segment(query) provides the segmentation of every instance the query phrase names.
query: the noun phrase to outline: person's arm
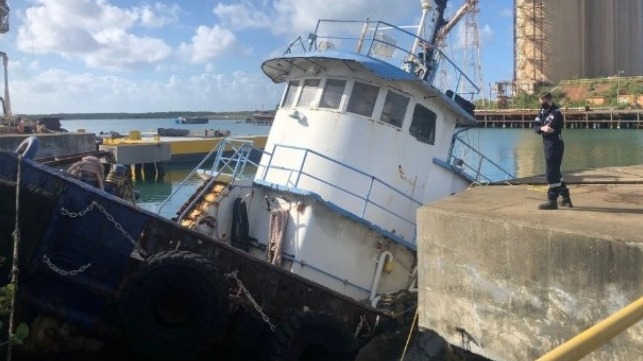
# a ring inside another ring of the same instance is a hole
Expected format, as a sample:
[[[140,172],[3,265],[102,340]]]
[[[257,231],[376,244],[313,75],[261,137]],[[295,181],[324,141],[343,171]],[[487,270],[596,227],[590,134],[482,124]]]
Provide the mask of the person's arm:
[[[532,123],[532,129],[536,134],[540,134],[542,133],[541,128],[543,127],[543,123],[541,118],[541,114],[539,113]]]
[[[544,126],[541,129],[542,132],[547,133],[552,133],[562,128],[563,120],[562,114],[560,110],[556,110],[548,116]]]

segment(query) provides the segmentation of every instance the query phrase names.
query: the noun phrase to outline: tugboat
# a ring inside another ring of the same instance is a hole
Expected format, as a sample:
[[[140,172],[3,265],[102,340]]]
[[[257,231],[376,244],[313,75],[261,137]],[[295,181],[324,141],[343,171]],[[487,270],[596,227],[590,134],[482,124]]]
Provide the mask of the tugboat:
[[[433,85],[438,67],[445,62],[454,68],[457,80],[470,81],[434,44],[443,21],[437,21],[430,38],[422,38],[430,7],[428,1],[422,1],[421,21],[416,34],[391,24],[379,21],[343,21],[321,20],[307,39],[300,38],[289,46],[283,55],[263,62],[262,70],[273,82],[286,84],[260,163],[249,167],[248,152],[261,152],[244,143],[230,159],[216,152],[209,180],[178,212],[177,222],[351,298],[376,306],[385,295],[414,288],[417,267],[415,211],[422,205],[468,188],[474,182],[485,182],[477,166],[487,159],[480,154],[474,166],[453,152],[464,147],[456,127],[474,124],[473,104],[459,95],[460,82],[444,92]],[[436,1],[436,19],[443,19],[446,1]],[[249,168],[257,169],[253,179],[242,173]]]
[[[493,163],[463,143],[455,126],[473,124],[472,104],[458,95],[460,83],[448,92],[431,85],[440,63],[451,63],[435,46],[447,0],[436,0],[435,26],[428,39],[423,36],[430,11],[429,0],[422,0],[422,17],[416,34],[382,21],[320,21],[312,34],[291,44],[284,55],[265,61],[261,67],[270,80],[287,84],[264,150],[228,137],[193,172],[211,163],[209,177],[184,205],[174,220],[163,218],[51,168],[30,160],[37,151],[37,138],[29,138],[14,152],[0,152],[0,249],[2,276],[19,276],[16,317],[32,326],[23,350],[50,353],[50,348],[71,350],[93,344],[82,337],[123,340],[137,354],[153,360],[191,360],[237,338],[271,360],[351,360],[362,347],[392,325],[407,321],[414,304],[417,272],[415,212],[419,206],[487,180],[480,172]],[[456,79],[468,80],[455,65]]]

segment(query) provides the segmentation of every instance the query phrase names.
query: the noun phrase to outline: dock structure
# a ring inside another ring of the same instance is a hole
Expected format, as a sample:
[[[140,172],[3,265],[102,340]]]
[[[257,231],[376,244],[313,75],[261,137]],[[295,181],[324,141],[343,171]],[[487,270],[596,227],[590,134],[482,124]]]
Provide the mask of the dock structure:
[[[96,151],[96,139],[94,133],[49,133],[27,134],[0,134],[0,149],[5,150],[15,150],[28,136],[36,135],[40,141],[40,145],[35,156],[36,160],[61,158],[81,154],[85,155]]]
[[[221,137],[171,136],[160,136],[156,134],[141,135],[140,132],[133,131],[128,137],[105,140],[98,148],[102,151],[108,151],[114,155],[115,163],[133,166],[133,175],[135,179],[150,181],[162,180],[165,173],[164,163],[193,162],[201,160],[225,138]],[[240,136],[233,138],[251,142],[261,149],[265,147],[267,136]]]
[[[537,205],[546,199],[547,184],[544,176],[519,179],[511,184],[480,186],[424,206],[418,210],[419,304],[419,324],[421,328],[435,330],[449,342],[495,361],[534,360],[593,325],[640,298],[643,293],[643,165],[568,172],[564,176],[570,186],[574,207],[555,210],[538,210]],[[582,360],[643,360],[643,322],[638,322]]]
[[[577,108],[573,109],[567,109],[561,108],[566,128],[575,129],[643,129],[643,109],[605,109],[583,110]],[[537,114],[538,110],[534,109],[495,109],[493,110],[475,110],[475,117],[480,127],[491,128],[526,128],[531,127],[533,121]]]

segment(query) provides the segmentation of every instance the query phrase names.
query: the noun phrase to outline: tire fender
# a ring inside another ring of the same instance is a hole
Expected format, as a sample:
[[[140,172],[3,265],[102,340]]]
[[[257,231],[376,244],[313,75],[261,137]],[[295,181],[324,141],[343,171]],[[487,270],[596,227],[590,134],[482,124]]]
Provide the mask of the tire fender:
[[[249,252],[250,247],[249,224],[247,209],[245,204],[242,200],[242,198],[236,198],[233,204],[233,209],[232,226],[230,242],[233,247]]]
[[[224,277],[208,259],[195,253],[184,251],[166,251],[154,255],[148,259],[134,272],[125,288],[119,304],[118,313],[121,329],[134,351],[149,359],[158,360],[189,360],[201,354],[224,329],[228,311],[228,291]]]
[[[300,312],[284,320],[276,329],[270,348],[270,355],[271,361],[295,361],[312,359],[333,361],[346,360],[353,360],[357,347],[357,342],[354,336],[346,324],[328,314],[319,312]]]

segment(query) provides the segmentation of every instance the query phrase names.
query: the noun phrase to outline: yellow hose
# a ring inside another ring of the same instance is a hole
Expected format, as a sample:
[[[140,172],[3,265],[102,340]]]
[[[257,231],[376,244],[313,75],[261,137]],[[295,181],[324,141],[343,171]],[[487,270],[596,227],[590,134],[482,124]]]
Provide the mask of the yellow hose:
[[[643,319],[643,296],[641,298],[615,313],[604,320],[586,330],[544,355],[535,361],[574,361],[579,360],[628,328]]]

